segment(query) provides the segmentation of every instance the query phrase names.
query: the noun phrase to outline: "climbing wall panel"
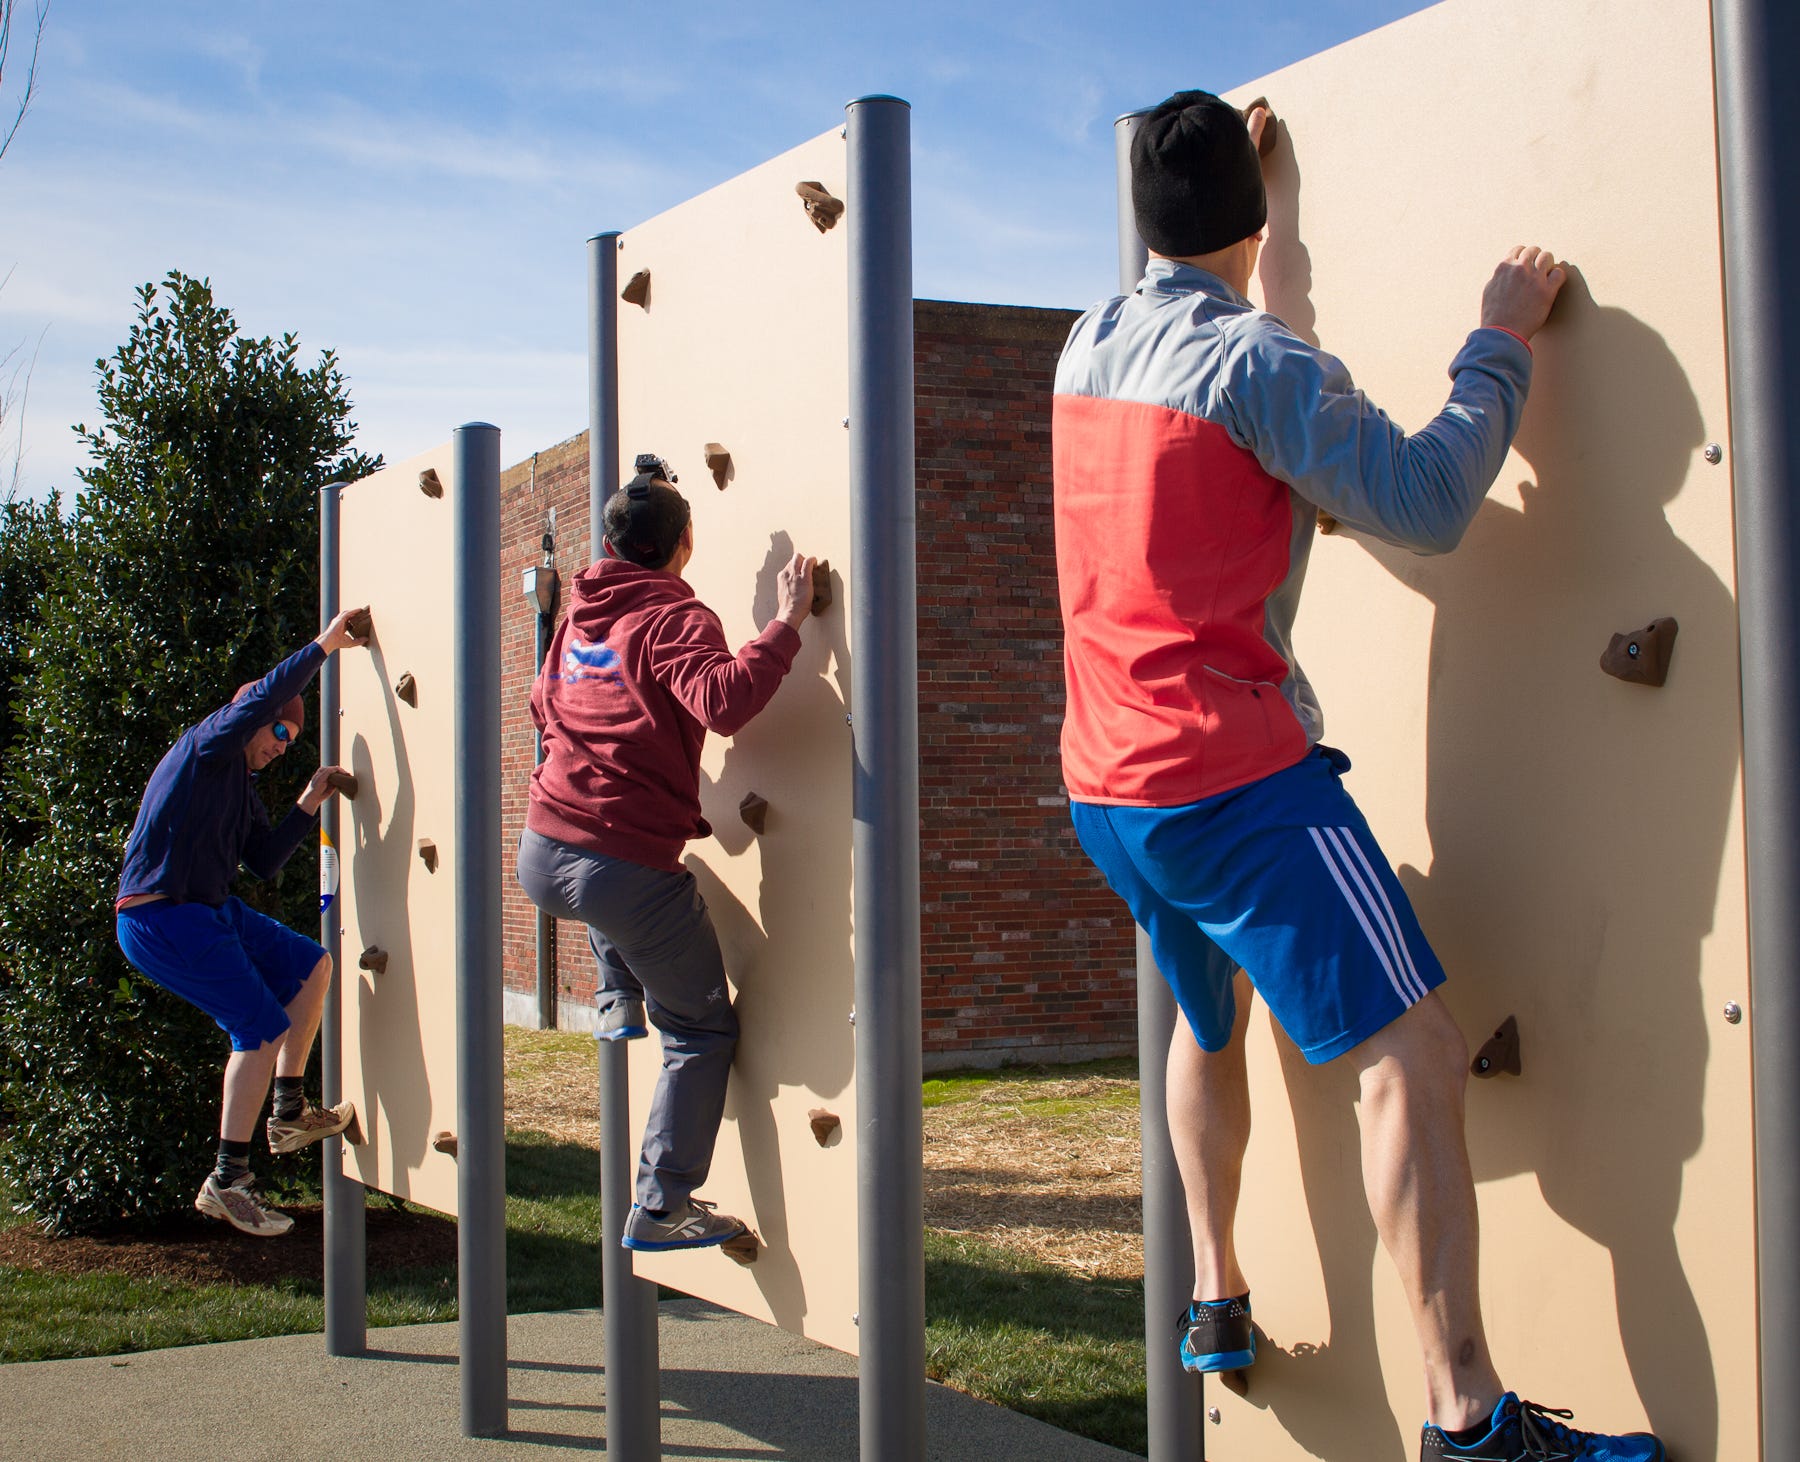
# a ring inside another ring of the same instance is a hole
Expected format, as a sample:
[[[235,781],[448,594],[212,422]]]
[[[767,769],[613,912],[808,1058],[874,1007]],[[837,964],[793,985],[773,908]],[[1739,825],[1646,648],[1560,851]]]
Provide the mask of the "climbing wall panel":
[[[1653,24],[1635,0],[1452,0],[1234,92],[1268,97],[1284,124],[1257,291],[1290,326],[1346,359],[1361,388],[1409,428],[1422,425],[1444,401],[1446,364],[1476,319],[1480,289],[1508,245],[1537,242],[1574,261],[1577,273],[1535,348],[1535,383],[1516,449],[1459,551],[1425,559],[1341,532],[1317,539],[1295,646],[1326,710],[1327,738],[1356,762],[1346,783],[1370,817],[1450,974],[1448,1003],[1476,1048],[1510,1014],[1519,1020],[1523,1074],[1471,1083],[1468,1130],[1482,1213],[1484,1298],[1495,1357],[1509,1385],[1612,1431],[1651,1422],[1683,1462],[1750,1457],[1758,1446],[1748,1025],[1725,1020],[1726,1002],[1748,1003],[1731,497],[1709,17],[1701,0],[1657,4]],[[1251,1044],[1256,1119],[1239,1234],[1265,1344],[1246,1400],[1209,1386],[1211,1456],[1349,1461],[1410,1455],[1422,1413],[1415,1345],[1403,1298],[1366,1214],[1347,1072],[1307,1070],[1259,1014]],[[1612,637],[1664,615],[1681,626],[1664,688],[1620,682],[1598,668]]]
[[[366,1142],[344,1148],[344,1173],[363,1184],[453,1215],[457,1212],[456,1159],[433,1145],[434,1137],[454,1131],[457,1100],[455,980],[455,770],[452,752],[452,708],[455,703],[451,603],[453,450],[447,445],[345,487],[339,507],[340,604],[371,607],[374,633],[370,647],[340,652],[340,759],[359,781],[356,798],[342,803],[339,894],[342,928],[343,1094],[356,1103]],[[372,947],[386,955],[384,970],[358,967],[361,954]],[[435,497],[420,488],[426,472],[441,490]]]
[[[689,844],[688,859],[719,934],[742,1031],[715,1162],[700,1195],[749,1220],[764,1242],[756,1264],[742,1268],[716,1250],[635,1257],[639,1274],[846,1350],[856,1350],[856,1161],[852,1026],[850,649],[847,610],[851,595],[847,470],[848,328],[846,224],[816,229],[795,186],[810,181],[845,201],[846,145],[836,129],[624,234],[617,262],[621,290],[647,269],[647,294],[618,306],[622,482],[642,451],[665,457],[692,507],[697,549],[684,577],[720,618],[735,649],[773,618],[777,570],[796,551],[830,560],[834,604],[802,627],[803,647],[791,673],[766,710],[734,737],[709,736],[702,772],[702,804],[714,836]],[[660,1064],[655,1034],[631,1047],[631,1115],[636,1140]],[[767,802],[763,832],[753,831],[738,809],[748,793]],[[722,488],[705,461],[709,444],[730,454]],[[838,1120],[821,1146],[810,1118],[821,1111]]]

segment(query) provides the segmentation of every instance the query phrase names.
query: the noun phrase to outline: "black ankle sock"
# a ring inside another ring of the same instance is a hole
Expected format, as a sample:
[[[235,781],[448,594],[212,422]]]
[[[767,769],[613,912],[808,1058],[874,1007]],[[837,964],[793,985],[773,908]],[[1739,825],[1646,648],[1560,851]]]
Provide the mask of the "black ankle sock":
[[[249,1172],[248,1162],[250,1141],[237,1142],[221,1138],[218,1147],[215,1174],[220,1185],[229,1186]]]
[[[288,1077],[276,1076],[274,1080],[273,1115],[277,1120],[289,1121],[299,1117],[303,1109],[303,1077]]]
[[[1467,1428],[1457,1431],[1440,1428],[1451,1443],[1458,1446],[1467,1446],[1483,1440],[1491,1430],[1490,1420],[1482,1420]]]

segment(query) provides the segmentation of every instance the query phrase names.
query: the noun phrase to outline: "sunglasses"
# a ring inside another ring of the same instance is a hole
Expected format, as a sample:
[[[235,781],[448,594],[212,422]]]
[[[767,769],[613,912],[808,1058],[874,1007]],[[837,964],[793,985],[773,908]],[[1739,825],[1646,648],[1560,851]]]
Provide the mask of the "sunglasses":
[[[274,723],[271,729],[274,738],[278,743],[287,744],[291,739],[291,734],[286,723],[278,721]]]

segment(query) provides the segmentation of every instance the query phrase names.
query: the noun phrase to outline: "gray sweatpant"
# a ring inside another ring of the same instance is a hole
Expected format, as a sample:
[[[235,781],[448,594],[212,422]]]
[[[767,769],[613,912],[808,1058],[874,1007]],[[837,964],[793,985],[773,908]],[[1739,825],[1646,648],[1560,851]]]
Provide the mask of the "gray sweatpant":
[[[707,1177],[722,1116],[739,1023],[730,1002],[719,944],[705,904],[690,872],[672,873],[587,851],[526,829],[522,835],[516,868],[518,881],[533,903],[557,917],[585,922],[600,974],[596,1005],[601,1012],[625,997],[645,1000],[650,1021],[662,1035],[663,1064],[646,1123],[636,1183],[636,1200],[647,1209],[661,1211],[679,1207]]]

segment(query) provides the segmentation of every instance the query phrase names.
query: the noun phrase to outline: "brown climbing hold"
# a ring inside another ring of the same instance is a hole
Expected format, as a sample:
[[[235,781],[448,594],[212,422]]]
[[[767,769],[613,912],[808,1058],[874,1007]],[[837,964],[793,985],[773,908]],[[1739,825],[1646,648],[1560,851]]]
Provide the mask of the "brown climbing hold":
[[[367,1140],[361,1122],[359,1109],[352,1103],[346,1103],[351,1109],[351,1119],[340,1135],[345,1144],[352,1146],[363,1146]]]
[[[720,1246],[725,1254],[741,1265],[747,1266],[755,1263],[760,1249],[759,1241],[754,1233],[747,1229],[741,1233],[726,1241]]]
[[[707,442],[703,450],[705,464],[711,473],[718,489],[723,490],[734,475],[734,471],[730,452],[717,442]]]
[[[458,1154],[458,1140],[455,1134],[449,1131],[440,1131],[433,1136],[431,1146],[437,1151],[455,1158]]]
[[[428,497],[435,499],[441,499],[444,494],[443,484],[436,470],[432,468],[427,468],[419,474],[419,488]]]
[[[334,769],[328,774],[327,781],[328,785],[349,800],[354,800],[358,790],[358,783],[355,775],[340,769]]]
[[[374,945],[370,945],[364,949],[358,960],[358,967],[378,975],[384,974],[387,968],[389,957],[387,952]]]
[[[832,228],[845,211],[845,203],[831,195],[818,181],[802,181],[796,185],[796,192],[802,200],[807,215],[822,234]]]
[[[621,291],[621,298],[624,302],[640,306],[647,309],[650,294],[651,275],[649,269],[641,269],[634,274]]]
[[[366,607],[350,613],[346,621],[346,627],[351,635],[359,640],[367,639],[372,633],[372,615]]]
[[[418,843],[418,852],[428,871],[435,873],[438,862],[438,855],[434,841],[427,839],[420,839]]]
[[[1627,682],[1659,687],[1665,684],[1673,646],[1679,627],[1674,617],[1663,617],[1655,620],[1644,629],[1633,633],[1615,634],[1600,661],[1600,666],[1606,673]]]
[[[812,574],[813,597],[811,603],[811,614],[815,616],[820,615],[833,604],[829,560],[821,559],[815,563]]]
[[[403,674],[395,689],[396,696],[410,706],[417,708],[417,691],[416,682],[412,674],[408,672]]]
[[[838,1116],[824,1109],[811,1109],[808,1114],[811,1129],[816,1140],[821,1147],[826,1146],[831,1138],[841,1127],[841,1122]]]
[[[1317,526],[1320,534],[1329,535],[1335,533],[1340,525],[1336,517],[1320,509],[1317,514]]]
[[[1258,97],[1245,106],[1240,113],[1248,124],[1251,113],[1259,107],[1267,113],[1267,118],[1258,148],[1259,156],[1266,158],[1273,150],[1277,142],[1278,120],[1266,98]]]
[[[1478,1051],[1471,1064],[1470,1071],[1478,1078],[1489,1078],[1499,1074],[1520,1075],[1521,1069],[1519,1033],[1516,1016],[1508,1016],[1490,1038]]]
[[[740,816],[746,825],[759,835],[765,831],[767,813],[769,805],[766,800],[754,792],[748,792],[740,802],[739,807]]]

